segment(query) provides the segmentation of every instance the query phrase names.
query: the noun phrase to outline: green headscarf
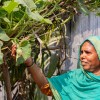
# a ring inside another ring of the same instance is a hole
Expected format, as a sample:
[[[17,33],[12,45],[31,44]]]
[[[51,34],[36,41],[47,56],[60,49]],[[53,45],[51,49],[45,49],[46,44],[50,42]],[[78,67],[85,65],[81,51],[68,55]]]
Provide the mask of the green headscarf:
[[[73,70],[61,75],[52,77],[53,78],[48,78],[48,81],[50,84],[51,89],[56,100],[100,100],[100,76],[97,76],[90,72],[87,72],[83,70],[81,63],[77,64],[82,68],[74,70]],[[91,36],[85,40],[81,45],[80,47],[82,46],[84,42],[88,40],[89,41],[92,43],[97,52],[99,59],[100,61],[100,36]],[[80,60],[79,61],[80,63]]]
[[[86,73],[88,72],[85,72],[81,64],[80,59],[80,50],[82,46],[84,43],[84,42],[89,41],[94,47],[98,55],[99,61],[100,59],[100,44],[99,46],[100,42],[100,36],[91,36],[87,38],[80,46],[79,50],[79,54],[78,57],[79,55],[78,65],[82,70],[87,77],[92,79],[92,77],[91,77]]]
[[[86,41],[87,41],[87,40],[91,42],[94,47],[95,48],[98,55],[100,61],[100,36],[91,36],[85,40],[82,44]],[[81,44],[81,46],[82,46],[82,45]]]

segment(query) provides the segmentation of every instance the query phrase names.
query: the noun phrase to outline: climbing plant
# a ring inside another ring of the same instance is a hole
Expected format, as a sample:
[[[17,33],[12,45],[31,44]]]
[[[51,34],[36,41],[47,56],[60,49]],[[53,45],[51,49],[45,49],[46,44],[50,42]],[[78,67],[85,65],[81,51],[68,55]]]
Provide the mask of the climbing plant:
[[[41,93],[38,89],[34,82],[31,78],[24,64],[24,62],[28,57],[32,56],[34,60],[35,63],[39,64],[39,65],[42,69],[45,75],[45,76],[50,77],[54,74],[55,70],[57,70],[57,74],[60,74],[60,69],[63,63],[66,59],[68,57],[66,54],[66,47],[68,50],[68,45],[66,41],[68,38],[67,33],[67,29],[66,24],[72,19],[73,19],[76,14],[81,15],[79,14],[84,13],[86,15],[88,15],[90,11],[95,11],[96,15],[100,15],[100,13],[98,9],[100,6],[100,0],[0,0],[0,65],[1,63],[0,72],[0,76],[2,83],[6,88],[7,96],[8,100],[14,99],[23,100],[21,99],[29,100],[27,99],[33,100],[37,100],[41,99],[45,100],[48,98],[42,94]],[[16,88],[17,92],[13,92]]]

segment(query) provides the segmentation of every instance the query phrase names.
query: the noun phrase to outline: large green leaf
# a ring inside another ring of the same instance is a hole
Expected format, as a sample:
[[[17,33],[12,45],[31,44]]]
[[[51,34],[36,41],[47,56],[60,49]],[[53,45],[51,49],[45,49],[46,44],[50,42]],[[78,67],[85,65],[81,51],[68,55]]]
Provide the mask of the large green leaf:
[[[27,8],[26,9],[27,15],[31,18],[37,21],[42,21],[44,19],[37,11],[31,12],[31,10]]]
[[[25,60],[31,56],[31,46],[29,42],[30,41],[24,40],[18,44],[17,43],[17,48],[16,55],[17,53],[16,58],[16,65],[18,65],[22,64]]]
[[[37,21],[39,21],[43,23],[45,23],[52,24],[51,20],[43,18],[37,11],[31,12],[31,10],[27,8],[26,7],[26,12],[29,17]]]
[[[26,40],[22,42],[21,45],[22,53],[23,51],[22,55],[25,60],[29,57],[31,56],[31,46],[29,42],[29,41]]]
[[[25,1],[21,0],[14,0],[17,2],[20,4],[21,4],[26,7],[26,12],[29,17],[37,21],[39,21],[43,23],[45,23],[52,24],[51,20],[43,18],[38,12],[39,11],[36,11],[32,12],[33,9],[36,9],[36,6],[34,2],[32,1],[34,0],[23,0]]]
[[[10,39],[5,32],[6,31],[3,31],[0,27],[0,39],[3,41],[9,41]]]
[[[54,73],[57,67],[57,66],[59,59],[57,55],[55,54],[53,54],[50,59],[50,63],[48,72],[47,77],[51,77]]]
[[[7,4],[2,7],[9,13],[11,13],[13,10],[14,12],[14,10],[18,5],[18,3],[13,1],[14,0],[7,2]]]

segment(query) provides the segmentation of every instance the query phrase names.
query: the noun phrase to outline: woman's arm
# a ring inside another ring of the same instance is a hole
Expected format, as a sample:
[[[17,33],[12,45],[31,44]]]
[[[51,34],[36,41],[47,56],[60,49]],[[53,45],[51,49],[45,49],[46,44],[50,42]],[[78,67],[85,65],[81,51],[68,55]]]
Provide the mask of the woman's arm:
[[[25,62],[26,65],[28,70],[30,73],[32,77],[38,86],[40,88],[46,84],[48,84],[48,82],[45,76],[40,68],[34,63],[33,62],[32,58],[30,58],[32,57],[28,58]]]
[[[26,64],[28,70],[30,73],[32,77],[42,92],[47,95],[50,96],[52,95],[52,90],[51,92],[50,86],[45,76],[42,72],[40,68],[35,64],[34,65],[33,61],[31,57],[29,58],[25,61],[25,65]],[[14,44],[12,46],[11,54],[14,59],[16,59],[16,52],[17,46],[18,45]]]
[[[33,62],[31,57],[29,58],[25,61],[25,65],[26,64],[28,70],[30,73],[33,79],[43,93],[47,95],[52,95],[52,94],[49,83],[48,82],[45,76],[40,68],[34,63]]]

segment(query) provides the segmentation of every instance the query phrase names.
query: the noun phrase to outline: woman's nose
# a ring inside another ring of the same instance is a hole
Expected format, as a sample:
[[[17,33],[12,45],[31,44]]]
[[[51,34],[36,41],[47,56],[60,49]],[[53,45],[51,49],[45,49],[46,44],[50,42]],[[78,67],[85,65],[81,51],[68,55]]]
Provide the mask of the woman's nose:
[[[80,59],[84,59],[86,57],[86,53],[84,52],[80,54]]]

